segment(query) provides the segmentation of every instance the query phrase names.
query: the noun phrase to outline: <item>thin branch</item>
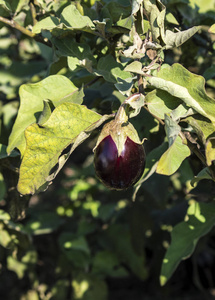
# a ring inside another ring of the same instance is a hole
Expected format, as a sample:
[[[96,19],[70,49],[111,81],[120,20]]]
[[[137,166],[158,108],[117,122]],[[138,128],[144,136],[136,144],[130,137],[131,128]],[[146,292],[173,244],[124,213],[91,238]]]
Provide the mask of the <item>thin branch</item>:
[[[160,124],[164,126],[165,124],[163,120],[153,114],[149,111],[148,107],[144,106],[144,107],[154,118],[158,120]]]
[[[24,27],[23,27],[13,20],[9,20],[1,16],[0,17],[0,21],[10,26],[11,27],[15,28],[24,34],[32,38],[36,37],[35,36],[35,34],[30,31]]]
[[[35,25],[37,22],[36,16],[37,16],[35,7],[33,3],[31,1],[30,3],[29,6],[30,4],[30,9],[33,21],[33,25]]]
[[[14,28],[18,30],[24,34],[30,37],[30,38],[34,38],[37,41],[46,45],[50,47],[52,46],[51,42],[46,38],[43,38],[42,36],[34,34],[34,33],[24,27],[20,25],[16,22],[13,20],[8,20],[8,19],[1,16],[0,17],[0,22],[2,22],[8,25],[13,28]]]
[[[137,74],[138,81],[138,85],[139,93],[145,94],[144,89],[143,77],[139,74]]]

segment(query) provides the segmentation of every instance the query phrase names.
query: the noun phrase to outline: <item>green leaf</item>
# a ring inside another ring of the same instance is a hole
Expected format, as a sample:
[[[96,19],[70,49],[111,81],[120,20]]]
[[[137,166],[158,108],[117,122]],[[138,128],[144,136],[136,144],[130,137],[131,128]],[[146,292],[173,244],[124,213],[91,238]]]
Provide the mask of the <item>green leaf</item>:
[[[107,300],[108,298],[108,288],[106,282],[100,278],[83,271],[83,272],[78,271],[80,272],[73,274],[72,281],[72,291],[73,291],[72,295],[72,299],[91,300],[97,299],[102,300]],[[59,299],[63,299],[61,296]]]
[[[74,238],[74,235],[70,233],[66,233],[61,234],[59,238],[59,243],[62,249],[71,250],[76,250],[81,251],[87,254],[88,255],[90,254],[90,250],[86,240],[83,236],[79,236],[78,238]]]
[[[141,62],[139,61],[133,61],[133,62],[126,66],[124,70],[128,72],[130,72],[142,75],[146,74],[142,71],[143,66]]]
[[[173,96],[167,92],[162,90],[157,89],[148,93],[145,98],[145,102],[148,104],[148,108],[151,113],[156,116],[160,118],[160,119],[164,119],[165,114],[171,113],[170,112],[174,109],[175,109],[181,104],[181,100],[178,98],[174,96]]]
[[[213,180],[213,178],[211,176],[210,172],[208,168],[205,168],[201,170],[191,181],[191,185],[195,187],[199,181],[205,179],[209,180]]]
[[[120,19],[120,20],[116,22],[116,25],[121,27],[126,28],[129,30],[132,28],[134,21],[133,16],[129,16],[129,17],[122,19]]]
[[[52,111],[53,111],[54,107],[51,101],[49,100],[45,99],[43,100],[44,106],[43,110],[38,120],[38,124],[41,125],[42,125],[48,120],[51,115]]]
[[[1,0],[0,3],[1,6],[3,6],[3,8],[7,10],[11,10],[14,14],[15,12],[17,13],[25,6],[27,6],[29,1],[27,0],[15,0],[5,1]]]
[[[214,24],[209,28],[209,32],[215,34],[215,24]]]
[[[104,250],[96,253],[95,257],[93,259],[92,273],[95,274],[106,276],[120,277],[120,278],[129,276],[128,275],[128,273],[124,268],[120,266],[120,263],[115,254],[115,253],[105,250]]]
[[[166,134],[169,144],[170,147],[174,142],[178,135],[181,130],[180,126],[178,125],[176,121],[174,121],[171,117],[166,114],[165,115],[165,130]]]
[[[166,20],[170,23],[174,24],[175,25],[179,25],[178,21],[176,19],[173,14],[169,12],[169,13],[166,14]]]
[[[0,144],[0,159],[2,159],[8,157],[15,157],[20,155],[18,151],[14,150],[9,154],[7,152],[7,146],[2,144]]]
[[[187,70],[179,64],[175,64],[171,66],[163,65],[162,69],[157,73],[157,77],[153,76],[146,79],[149,83],[149,84],[159,89],[166,91],[173,96],[180,98],[186,105],[194,109],[195,111],[209,119],[215,123],[215,112],[214,110],[215,100],[207,95],[204,87],[205,81],[203,77],[192,73]]]
[[[199,26],[195,26],[193,27],[181,32],[182,31],[177,32],[173,32],[169,30],[166,30],[165,34],[163,37],[163,39],[166,45],[165,44],[165,49],[169,49],[180,46],[193,36],[201,27]]]
[[[205,79],[207,81],[215,77],[215,64],[212,64],[211,66],[204,71],[203,76]]]
[[[57,51],[57,55],[62,56],[66,56],[68,61],[68,65],[71,70],[75,71],[78,66],[86,66],[83,64],[87,62],[85,61],[88,60],[88,66],[90,61],[93,66],[96,62],[96,61],[92,53],[89,45],[85,43],[77,43],[74,39],[70,38],[59,39],[57,38],[53,38],[52,40],[55,46],[58,50]]]
[[[7,2],[9,1],[0,0],[0,5],[3,9],[7,11],[11,11],[11,7],[9,3]]]
[[[183,144],[181,138],[177,137],[174,142],[162,156],[159,161],[158,163],[156,172],[163,175],[170,175],[177,171],[184,159],[190,155],[191,154],[189,149],[187,146]]]
[[[45,189],[48,185],[47,179],[50,174],[51,170],[57,163],[62,151],[68,146],[73,143],[72,147],[69,154],[84,140],[88,137],[92,126],[101,125],[98,121],[102,118],[100,115],[80,105],[71,103],[63,103],[56,108],[46,123],[44,123],[42,127],[37,124],[32,124],[25,130],[26,144],[26,148],[20,168],[20,175],[18,185],[18,189],[21,194],[31,194]],[[67,160],[63,157],[63,162],[59,162],[61,168],[64,163]]]
[[[209,138],[206,144],[206,148],[205,150],[207,165],[210,166],[211,166],[213,161],[215,161],[215,137],[210,137],[212,138]]]
[[[181,260],[188,258],[193,252],[197,243],[200,238],[208,233],[214,225],[215,221],[215,206],[213,203],[207,204],[203,203],[199,203],[192,200],[188,209],[187,214],[185,221],[180,223],[174,227],[171,233],[171,243],[166,253],[162,266],[160,278],[161,285],[164,285],[171,276],[177,267]]]
[[[54,28],[60,24],[60,23],[59,19],[53,16],[48,16],[50,17],[47,17],[38,22],[33,26],[32,31],[33,33],[38,34],[43,30],[47,30],[50,31]]]
[[[12,271],[16,273],[19,279],[22,279],[23,278],[25,273],[27,270],[27,265],[22,262],[19,261],[11,256],[8,256],[7,259],[7,266],[8,270]]]
[[[104,20],[101,22],[97,20],[95,20],[93,21],[96,27],[96,28],[101,35],[101,36],[105,38],[105,32],[106,20]]]
[[[180,121],[180,119],[185,118],[188,116],[193,115],[195,113],[192,108],[189,108],[183,103],[184,104],[180,104],[176,109],[172,110],[172,112],[170,114],[171,118],[175,121]]]
[[[165,6],[160,2],[160,0],[157,1],[145,0],[143,3],[145,10],[145,12],[148,16],[148,18],[150,22],[152,33],[152,37],[153,41],[157,41],[161,34],[161,32],[164,32],[164,22],[165,18],[166,10]]]
[[[195,132],[198,136],[201,142],[205,145],[208,138],[213,136],[215,132],[215,124],[211,123],[209,120],[204,117],[200,116],[195,116],[195,118],[191,116],[190,116],[183,120],[186,122],[190,125],[191,125]]]
[[[9,154],[16,146],[20,151],[23,156],[26,145],[24,135],[24,130],[31,124],[37,121],[38,118],[43,109],[43,100],[47,99],[52,101],[55,106],[65,97],[74,92],[77,91],[77,87],[66,77],[61,75],[52,75],[37,83],[31,84],[25,84],[21,86],[19,91],[20,97],[20,102],[21,102],[18,114],[12,130],[11,134],[9,138],[9,144],[7,150]]]
[[[128,78],[124,79],[117,77],[118,83],[115,84],[115,87],[124,95],[129,96],[131,92],[133,85],[133,78]]]
[[[69,5],[62,11],[60,19],[61,21],[61,23],[63,23],[68,27],[70,27],[74,29],[81,29],[83,30],[84,28],[89,29],[93,29],[96,27],[88,16],[82,16],[79,11],[75,6],[76,5],[70,4],[72,5]]]
[[[123,70],[124,69],[122,65],[115,60],[112,55],[108,55],[105,57],[100,58],[97,66],[97,70],[93,73],[98,76],[103,76],[105,80],[110,82],[115,83],[125,80],[129,78],[130,79],[131,78],[131,74],[130,73]]]
[[[210,11],[214,11],[214,0],[206,0],[208,1],[202,0],[189,0],[190,4],[191,2],[192,8],[195,8],[197,6],[199,10],[199,13],[207,13],[205,12],[212,10]]]
[[[79,268],[86,268],[89,264],[90,254],[90,250],[87,241],[84,236],[78,236],[78,237],[71,233],[65,232],[63,232],[60,236],[58,240],[59,245],[61,250],[62,251],[64,256],[75,266]]]

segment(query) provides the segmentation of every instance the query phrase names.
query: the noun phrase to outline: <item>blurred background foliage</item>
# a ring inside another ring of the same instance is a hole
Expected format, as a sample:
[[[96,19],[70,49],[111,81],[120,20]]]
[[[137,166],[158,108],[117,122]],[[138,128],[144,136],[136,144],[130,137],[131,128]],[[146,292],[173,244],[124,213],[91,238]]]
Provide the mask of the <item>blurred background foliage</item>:
[[[162,289],[158,281],[163,257],[170,241],[171,227],[184,220],[189,200],[194,199],[201,202],[208,202],[215,199],[215,184],[211,181],[202,180],[196,187],[191,186],[190,179],[202,169],[201,163],[193,154],[184,162],[176,173],[169,177],[155,174],[144,183],[137,194],[136,201],[132,202],[133,190],[118,192],[108,190],[95,178],[92,149],[95,145],[99,130],[81,145],[75,151],[60,174],[46,192],[27,199],[19,196],[14,188],[7,188],[16,185],[16,180],[11,176],[14,166],[19,166],[15,156],[9,161],[5,156],[5,147],[1,146],[0,203],[0,299],[41,300],[55,299],[110,300],[175,299],[198,299],[215,296],[215,234],[214,229],[199,241],[191,258],[182,262],[168,283]],[[68,77],[79,87],[86,84],[84,103],[90,108],[94,108],[102,114],[110,113],[116,109],[124,98],[111,84],[102,79],[94,83],[90,81],[94,78],[85,70],[81,69],[73,73],[64,56],[58,57],[53,49],[0,22],[0,143],[7,146],[9,135],[19,107],[19,98],[18,91],[21,84],[38,81],[52,74],[62,74]],[[208,29],[215,21],[215,13],[214,0],[203,1],[191,0],[167,0],[163,2],[176,19],[169,19],[170,25],[174,27],[178,22],[183,30],[194,25],[204,25],[202,30],[178,49],[166,51],[165,62],[171,64],[177,61],[191,71],[205,77],[207,93],[214,97],[215,77],[214,34],[209,34]],[[61,11],[72,1],[54,1],[44,0],[30,1],[0,1],[10,6],[13,12],[13,19],[24,26],[33,25],[32,8],[33,1],[38,20],[55,13],[59,16]],[[147,111],[143,110],[133,121],[141,137],[147,137],[146,152],[148,153],[162,142],[165,135],[164,131]],[[121,0],[113,2],[104,0],[99,4],[108,6],[113,14],[116,6],[129,12],[130,7]],[[81,4],[84,12],[93,12],[90,8],[95,4],[95,0],[83,0]],[[11,13],[4,4],[0,6],[0,16],[11,18]],[[19,209],[19,220],[13,220],[13,209]],[[101,40],[99,46],[105,54]],[[26,212],[21,208],[27,203]]]

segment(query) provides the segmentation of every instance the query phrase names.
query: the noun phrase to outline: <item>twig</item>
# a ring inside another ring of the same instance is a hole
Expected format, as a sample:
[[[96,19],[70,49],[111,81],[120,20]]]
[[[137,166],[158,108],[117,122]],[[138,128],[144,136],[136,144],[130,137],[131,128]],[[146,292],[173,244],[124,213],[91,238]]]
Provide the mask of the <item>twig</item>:
[[[35,39],[37,41],[46,45],[50,47],[52,46],[51,42],[46,38],[43,38],[42,36],[34,34],[34,33],[22,26],[17,23],[16,21],[12,20],[8,20],[8,19],[1,16],[0,17],[0,22],[2,22],[8,25],[13,28],[14,28],[18,30],[24,34],[30,37]]]
[[[32,38],[36,37],[35,36],[35,34],[30,31],[24,27],[23,27],[13,20],[9,20],[1,16],[0,17],[0,21],[10,26],[11,27],[15,28],[24,34]]]
[[[163,120],[153,114],[149,111],[148,107],[144,106],[144,107],[154,118],[158,120],[160,124],[164,126],[165,124]]]
[[[30,4],[30,9],[33,21],[33,25],[35,25],[37,22],[36,16],[37,16],[35,7],[33,3],[31,1],[30,3],[29,6]]]
[[[137,74],[138,82],[139,93],[145,94],[144,89],[143,79],[141,75],[139,74]]]

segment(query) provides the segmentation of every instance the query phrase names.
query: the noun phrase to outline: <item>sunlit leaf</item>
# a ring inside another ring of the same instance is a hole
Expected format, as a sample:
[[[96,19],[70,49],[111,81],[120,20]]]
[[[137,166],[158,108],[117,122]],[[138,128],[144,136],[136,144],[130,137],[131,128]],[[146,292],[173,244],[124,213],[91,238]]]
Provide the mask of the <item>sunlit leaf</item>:
[[[70,27],[74,29],[80,29],[87,28],[92,29],[90,28],[95,28],[95,26],[91,20],[88,16],[82,16],[78,10],[75,6],[76,5],[71,4],[64,8],[64,9],[61,14],[61,19],[60,17],[61,22],[65,24],[68,27]]]
[[[192,73],[187,70],[179,64],[175,64],[171,66],[164,65],[161,69],[157,74],[158,75],[147,78],[147,81],[153,86],[159,89],[166,91],[173,96],[180,98],[187,106],[192,107],[195,111],[209,119],[215,123],[215,113],[214,108],[215,100],[207,95],[205,89],[205,81],[203,77]]]
[[[148,108],[151,113],[156,116],[162,119],[164,119],[164,115],[171,112],[173,109],[177,108],[178,105],[180,105],[181,101],[179,98],[173,96],[167,92],[162,90],[157,89],[148,93],[145,98],[145,102],[148,104]]]
[[[184,31],[175,32],[168,30],[166,30],[165,35],[163,38],[166,45],[165,47],[166,49],[170,49],[175,47],[179,47],[180,46],[193,36],[200,28],[200,27],[195,26],[193,27],[188,29]]]
[[[102,279],[98,277],[94,276],[89,273],[83,272],[76,272],[73,276],[71,284],[72,284],[73,294],[73,299],[92,300],[97,299],[95,298],[102,300],[107,300],[108,296],[108,288],[106,282]]]
[[[170,23],[174,24],[175,25],[179,25],[178,21],[176,19],[172,13],[168,12],[166,15],[166,20]]]
[[[207,204],[203,203],[199,203],[192,201],[188,209],[187,214],[185,221],[180,223],[174,227],[171,233],[171,243],[169,247],[163,260],[160,279],[161,285],[164,285],[171,276],[177,267],[181,260],[188,258],[192,254],[199,239],[203,236],[209,232],[214,225],[215,221],[215,205],[212,203]]]
[[[156,171],[157,173],[165,175],[170,175],[174,173],[180,166],[184,159],[190,155],[190,151],[188,147],[182,143],[181,137],[177,137],[174,142],[168,149],[161,157],[158,163]]]
[[[61,153],[65,148],[71,144],[73,144],[69,153],[69,154],[84,140],[89,136],[90,126],[94,125],[94,123],[101,125],[98,121],[102,118],[100,115],[80,105],[71,103],[65,103],[58,106],[53,112],[48,121],[41,126],[37,124],[32,124],[25,130],[26,144],[27,144],[26,148],[20,169],[20,175],[18,185],[18,189],[21,194],[32,194],[38,191],[43,190],[48,186],[47,177],[51,174],[51,170],[58,162]],[[63,162],[59,162],[61,168],[67,159],[63,158]]]
[[[40,33],[43,29],[44,30],[50,31],[58,25],[60,24],[60,22],[58,18],[51,16],[50,16],[43,19],[35,24],[32,29],[32,32],[36,34]]]
[[[210,166],[211,166],[212,162],[215,161],[215,137],[210,137],[212,138],[209,138],[206,144],[205,154],[206,154],[207,165]]]
[[[77,88],[68,78],[61,75],[54,75],[50,76],[39,82],[34,84],[25,84],[20,87],[20,108],[9,139],[9,144],[7,150],[9,154],[16,146],[23,155],[24,150],[26,145],[24,135],[24,131],[26,127],[35,122],[36,122],[39,116],[43,109],[43,100],[47,99],[52,101],[55,107],[61,99],[78,90]],[[79,103],[83,102],[81,98]]]
[[[209,29],[210,34],[211,33],[214,33],[215,35],[215,24],[213,24]]]

